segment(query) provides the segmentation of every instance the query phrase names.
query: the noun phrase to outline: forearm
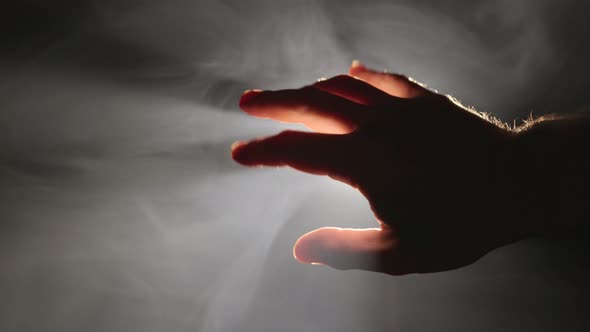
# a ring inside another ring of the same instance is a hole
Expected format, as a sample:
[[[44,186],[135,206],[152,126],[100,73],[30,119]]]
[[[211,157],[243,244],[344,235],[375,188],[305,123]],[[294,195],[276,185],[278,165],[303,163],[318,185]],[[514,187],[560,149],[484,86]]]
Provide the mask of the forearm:
[[[528,209],[527,214],[537,220],[531,220],[535,232],[549,233],[555,229],[575,229],[587,226],[590,222],[590,114],[579,114],[560,117],[541,121],[517,134],[515,138],[517,174],[516,183],[519,193],[526,204],[522,209]]]

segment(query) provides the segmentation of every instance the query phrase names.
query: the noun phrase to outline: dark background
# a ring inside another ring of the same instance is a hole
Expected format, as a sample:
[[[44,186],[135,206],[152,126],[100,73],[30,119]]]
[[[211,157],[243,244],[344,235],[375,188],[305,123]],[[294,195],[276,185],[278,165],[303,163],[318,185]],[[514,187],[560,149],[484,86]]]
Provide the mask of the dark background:
[[[290,248],[299,235],[321,226],[369,227],[375,224],[366,202],[357,192],[323,177],[314,177],[286,169],[244,169],[231,162],[228,146],[235,140],[271,134],[289,126],[245,117],[235,105],[243,89],[296,87],[343,72],[354,58],[372,66],[406,74],[510,123],[532,114],[574,111],[585,107],[590,68],[588,7],[584,1],[510,0],[482,1],[257,1],[153,0],[118,1],[60,0],[5,2],[0,7],[0,331],[257,331],[589,331],[587,302],[589,270],[582,239],[549,238],[527,241],[494,251],[472,266],[447,273],[393,277],[361,271],[341,272],[322,267],[300,265],[293,260]]]

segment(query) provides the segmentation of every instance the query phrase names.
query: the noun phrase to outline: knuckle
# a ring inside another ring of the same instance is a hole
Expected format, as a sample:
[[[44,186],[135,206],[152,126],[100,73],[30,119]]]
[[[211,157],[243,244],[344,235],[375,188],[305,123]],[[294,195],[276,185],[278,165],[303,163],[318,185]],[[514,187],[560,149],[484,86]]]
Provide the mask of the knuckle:
[[[444,106],[452,104],[453,102],[449,96],[442,94],[434,93],[430,93],[432,94],[426,94],[420,97],[415,99],[417,101],[421,101],[424,103],[435,106],[436,105],[440,106]]]
[[[324,87],[328,88],[333,86],[335,85],[342,84],[349,81],[353,78],[347,75],[342,74],[326,79],[322,79],[309,87],[316,88],[320,88]]]
[[[332,77],[333,78],[328,79],[328,81],[332,81],[347,80],[351,78],[349,75],[341,74],[337,75]]]
[[[276,135],[277,139],[290,141],[298,138],[301,137],[301,132],[293,130],[285,130]]]
[[[457,104],[459,102],[449,95],[439,94],[434,94],[432,97],[434,101],[435,102],[445,106],[453,106]]]
[[[318,86],[322,87],[320,86],[332,87],[341,85],[351,81],[353,78],[350,76],[342,74],[339,75],[335,76],[323,81],[319,82],[318,81]]]
[[[397,73],[388,73],[387,75],[393,79],[397,81],[409,81],[409,78],[405,75]]]

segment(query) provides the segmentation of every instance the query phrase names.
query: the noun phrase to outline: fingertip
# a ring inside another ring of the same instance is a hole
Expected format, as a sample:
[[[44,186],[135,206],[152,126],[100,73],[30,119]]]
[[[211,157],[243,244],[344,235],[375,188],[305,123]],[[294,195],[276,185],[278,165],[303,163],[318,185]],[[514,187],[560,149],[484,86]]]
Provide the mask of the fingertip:
[[[350,75],[354,76],[358,76],[356,74],[360,73],[366,70],[366,67],[358,60],[353,60],[350,67],[349,71]]]
[[[314,261],[309,255],[309,251],[306,245],[305,244],[301,244],[299,240],[298,240],[294,246],[293,249],[293,256],[296,261],[302,264],[320,265],[324,265],[323,263]]]
[[[249,89],[251,90],[247,90],[240,96],[239,106],[242,108],[252,103],[256,96],[260,94],[263,90],[253,89]]]
[[[235,141],[231,146],[231,155],[233,160],[243,165],[247,166],[251,165],[251,162],[249,157],[248,159],[248,154],[246,152],[247,143],[239,141]]]
[[[333,235],[340,230],[339,228],[327,227],[309,232],[301,236],[294,245],[293,250],[293,257],[299,262],[304,264],[321,265],[327,265],[326,256],[327,252],[335,248],[330,248],[333,244],[331,246],[330,240],[337,240],[337,238]]]
[[[365,68],[365,67],[360,61],[355,59],[356,60],[353,60],[351,64],[351,68]]]
[[[308,245],[308,241],[305,238],[307,234],[302,236],[295,242],[295,243],[293,247],[293,256],[299,263],[306,264],[315,264],[308,258],[310,258]]]
[[[237,148],[240,146],[244,145],[245,143],[241,141],[237,141],[233,142],[231,146],[231,150],[232,152]]]

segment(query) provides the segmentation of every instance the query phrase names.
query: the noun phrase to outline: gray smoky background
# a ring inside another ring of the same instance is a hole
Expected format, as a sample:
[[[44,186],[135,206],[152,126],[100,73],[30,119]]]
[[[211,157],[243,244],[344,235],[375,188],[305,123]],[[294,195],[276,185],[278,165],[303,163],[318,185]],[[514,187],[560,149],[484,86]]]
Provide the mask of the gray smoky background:
[[[271,134],[292,126],[247,117],[236,107],[241,92],[249,88],[275,89],[300,86],[344,72],[354,58],[372,67],[403,73],[509,122],[550,112],[567,113],[586,107],[590,60],[588,6],[585,1],[509,0],[483,1],[377,1],[167,0],[104,1],[76,0],[32,1],[4,1],[0,8],[0,331],[208,331],[589,331],[588,264],[582,239],[539,239],[521,242],[492,252],[472,266],[445,273],[395,277],[360,271],[337,271],[323,267],[299,265],[292,257],[291,247],[300,234],[322,226],[370,227],[376,224],[364,198],[342,184],[287,169],[245,169],[231,162],[229,148],[232,141]]]

